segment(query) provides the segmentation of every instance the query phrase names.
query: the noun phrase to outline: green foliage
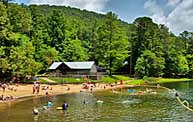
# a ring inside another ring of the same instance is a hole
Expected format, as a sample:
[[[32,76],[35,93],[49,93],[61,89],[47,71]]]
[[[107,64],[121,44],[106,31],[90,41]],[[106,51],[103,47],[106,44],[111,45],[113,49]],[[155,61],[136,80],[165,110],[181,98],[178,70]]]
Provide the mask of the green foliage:
[[[36,57],[37,61],[41,62],[43,66],[43,70],[42,68],[43,71],[47,71],[48,67],[49,65],[50,67],[51,63],[57,60],[58,60],[58,54],[59,56],[58,50],[57,52],[55,48],[51,48],[50,46],[42,45],[43,46],[39,49],[38,54],[37,56],[36,54]]]
[[[48,33],[50,37],[51,41],[50,45],[51,47],[55,47],[58,52],[59,50],[59,53],[63,53],[62,52],[67,43],[65,39],[67,38],[65,38],[66,36],[66,20],[62,12],[57,10],[54,10],[48,19]]]
[[[69,43],[63,51],[62,56],[61,56],[63,60],[68,61],[84,61],[88,60],[88,55],[86,50],[81,44],[81,40],[76,39],[74,40],[70,40]]]
[[[54,61],[85,61],[94,60],[96,64],[105,67],[110,75],[115,71],[121,70],[125,72],[125,70],[131,69],[131,74],[136,74],[143,79],[143,76],[154,77],[164,76],[165,77],[171,77],[180,75],[186,77],[193,77],[193,32],[184,31],[178,37],[171,33],[165,25],[159,25],[153,22],[151,18],[147,17],[141,17],[136,19],[133,23],[129,24],[118,19],[114,13],[110,12],[105,15],[87,11],[63,6],[33,5],[25,6],[12,3],[4,2],[4,4],[0,1],[0,72],[4,74],[11,74],[12,76],[25,77],[25,75],[33,75],[39,72],[42,73],[47,72],[50,64]],[[104,79],[104,81],[114,82],[116,80],[121,79],[114,76]]]
[[[158,76],[162,76],[163,74],[164,65],[165,63],[163,58],[156,57],[156,55],[150,51],[149,50],[145,50],[143,54],[138,58],[135,68],[136,74],[138,77],[143,78],[145,76],[149,77]]]
[[[31,43],[29,42],[24,42],[21,46],[15,47],[12,46],[10,50],[10,54],[9,59],[10,68],[12,71],[12,75],[15,76],[20,77],[24,77],[29,74],[35,75],[35,74],[39,72],[41,68],[41,64],[35,61],[33,57],[34,49]]]
[[[4,74],[9,68],[9,64],[7,58],[5,56],[5,47],[0,47],[0,68]]]
[[[169,51],[165,54],[167,55],[166,60],[166,66],[168,66],[164,69],[166,73],[170,75],[170,76],[172,75],[183,74],[187,74],[187,73],[189,69],[188,64],[186,59],[182,54],[178,54],[178,52],[177,52],[173,49]]]
[[[15,4],[10,4],[8,7],[8,13],[10,21],[11,24],[13,28],[13,32],[15,32],[26,33],[26,34],[30,32],[31,28],[31,26],[32,20],[29,12],[27,12],[27,10],[21,6],[19,6]]]
[[[6,6],[1,3],[3,2],[0,2],[0,46],[5,46],[9,45],[8,38],[9,40],[9,34],[11,33],[10,29],[11,29],[10,23],[7,12]]]
[[[188,64],[189,69],[188,76],[193,78],[193,54],[188,54],[186,57]]]
[[[124,65],[124,62],[128,56],[129,44],[128,40],[127,39],[126,33],[120,28],[116,15],[110,12],[111,13],[107,13],[107,16],[105,20],[104,24],[101,25],[98,30],[98,42],[93,46],[95,47],[94,54],[97,58],[100,65],[105,66],[106,66],[109,71],[109,74],[112,75],[112,71],[114,71],[118,69],[118,67],[120,67]]]

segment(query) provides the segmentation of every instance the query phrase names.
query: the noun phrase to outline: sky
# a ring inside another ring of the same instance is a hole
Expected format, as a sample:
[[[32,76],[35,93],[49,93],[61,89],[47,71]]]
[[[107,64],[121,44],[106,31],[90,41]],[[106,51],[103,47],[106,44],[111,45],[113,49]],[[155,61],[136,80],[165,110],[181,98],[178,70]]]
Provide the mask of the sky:
[[[91,11],[94,11],[98,13],[106,13],[110,11],[114,12],[118,17],[119,18],[130,23],[132,23],[137,17],[141,17],[146,16],[150,17],[154,20],[153,21],[159,24],[164,24],[174,33],[178,35],[180,32],[187,31],[193,31],[193,0],[14,0],[18,3],[31,4],[38,4],[61,5],[74,7]]]

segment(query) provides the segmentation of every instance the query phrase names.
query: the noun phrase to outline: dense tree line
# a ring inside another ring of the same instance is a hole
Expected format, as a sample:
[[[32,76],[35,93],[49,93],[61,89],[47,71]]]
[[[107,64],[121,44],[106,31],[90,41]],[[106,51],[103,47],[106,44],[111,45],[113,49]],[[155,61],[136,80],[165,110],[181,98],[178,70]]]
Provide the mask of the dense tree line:
[[[138,77],[148,76],[151,77],[158,77],[162,76],[169,77],[176,76],[193,77],[193,33],[185,31],[178,36],[176,36],[172,33],[169,30],[165,25],[159,25],[153,22],[151,18],[145,17],[137,18],[133,23],[129,24],[118,19],[114,13],[110,12],[105,15],[95,13],[84,10],[61,6],[52,6],[44,5],[40,6],[34,5],[29,6],[13,4],[7,4],[0,2],[0,68],[1,74],[10,74],[10,76],[24,77],[27,75],[34,75],[38,73],[42,73],[47,72],[49,65],[54,61],[85,61],[94,60],[96,64],[105,67],[110,75],[115,71],[119,71],[122,69],[127,69],[132,74],[134,74]]]

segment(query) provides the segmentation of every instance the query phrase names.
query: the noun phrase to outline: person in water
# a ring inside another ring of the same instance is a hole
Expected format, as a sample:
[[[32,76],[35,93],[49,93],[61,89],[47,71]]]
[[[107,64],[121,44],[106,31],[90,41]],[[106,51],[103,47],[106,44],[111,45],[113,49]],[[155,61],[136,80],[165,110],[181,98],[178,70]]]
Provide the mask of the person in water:
[[[48,101],[47,107],[50,108],[52,105],[52,101]]]
[[[37,108],[35,107],[34,106],[33,113],[34,115],[38,115],[39,112]]]
[[[68,105],[64,100],[64,103],[62,105],[62,110],[67,110],[68,106]]]

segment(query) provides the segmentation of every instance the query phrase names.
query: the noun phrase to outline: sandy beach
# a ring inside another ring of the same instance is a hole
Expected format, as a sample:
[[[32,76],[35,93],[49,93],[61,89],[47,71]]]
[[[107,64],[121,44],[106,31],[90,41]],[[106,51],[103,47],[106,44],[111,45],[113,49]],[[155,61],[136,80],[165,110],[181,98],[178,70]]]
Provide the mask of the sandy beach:
[[[69,93],[79,93],[81,91],[87,92],[91,92],[90,89],[86,90],[87,89],[82,89],[82,84],[67,84],[53,85],[41,84],[40,86],[40,90],[38,94],[36,93],[33,94],[33,84],[21,84],[17,86],[15,85],[10,85],[9,87],[14,89],[15,90],[10,90],[6,88],[4,92],[2,88],[0,88],[0,95],[3,95],[5,97],[9,96],[8,97],[12,96],[13,98],[13,100],[9,100],[3,101],[1,99],[0,103],[6,103],[10,101],[17,101],[19,99],[23,99],[28,97],[39,96],[39,97],[46,96],[46,92],[50,95],[68,94]],[[91,87],[93,88],[92,92],[108,89],[111,89],[125,87],[128,85],[117,85],[112,87],[112,86],[104,84],[97,84],[96,87]],[[45,90],[42,89],[45,87],[47,87],[47,89]],[[104,87],[105,85],[105,89]]]

